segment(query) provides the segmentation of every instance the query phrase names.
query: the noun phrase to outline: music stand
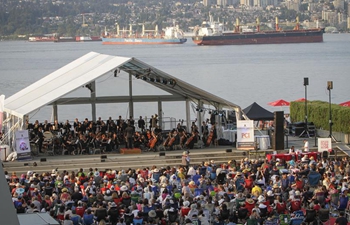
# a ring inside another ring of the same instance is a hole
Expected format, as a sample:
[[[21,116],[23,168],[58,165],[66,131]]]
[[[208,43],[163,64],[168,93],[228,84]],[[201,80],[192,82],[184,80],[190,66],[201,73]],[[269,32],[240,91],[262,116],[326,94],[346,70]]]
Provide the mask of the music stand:
[[[309,81],[308,77],[305,77],[304,80],[304,84],[303,84],[305,87],[305,124],[304,129],[300,135],[299,134],[299,138],[303,136],[305,133],[309,139],[310,137],[310,136],[308,128],[308,121],[307,116],[308,118],[307,102],[307,86],[309,85]]]
[[[327,84],[327,89],[329,92],[329,135],[328,137],[332,139],[333,142],[338,142],[334,136],[333,137],[332,130],[333,123],[332,121],[332,117],[331,100],[331,91],[333,88],[333,83],[332,81],[328,81]]]

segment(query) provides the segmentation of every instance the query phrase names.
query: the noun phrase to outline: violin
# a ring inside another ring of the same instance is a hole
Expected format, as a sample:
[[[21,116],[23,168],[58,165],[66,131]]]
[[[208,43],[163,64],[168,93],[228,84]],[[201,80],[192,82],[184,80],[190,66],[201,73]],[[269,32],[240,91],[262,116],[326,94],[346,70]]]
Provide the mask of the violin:
[[[214,130],[215,126],[214,124],[211,128],[210,132],[207,139],[206,146],[210,146],[210,145],[212,141],[212,139],[214,135]]]

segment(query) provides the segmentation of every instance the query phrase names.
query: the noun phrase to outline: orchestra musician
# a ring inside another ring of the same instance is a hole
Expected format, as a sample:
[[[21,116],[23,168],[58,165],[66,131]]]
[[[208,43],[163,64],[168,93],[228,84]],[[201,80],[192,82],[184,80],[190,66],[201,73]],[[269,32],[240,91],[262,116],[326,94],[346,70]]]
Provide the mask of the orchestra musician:
[[[142,135],[138,132],[135,132],[134,134],[134,138],[133,142],[134,142],[133,144],[135,148],[140,148],[143,143],[141,136]]]

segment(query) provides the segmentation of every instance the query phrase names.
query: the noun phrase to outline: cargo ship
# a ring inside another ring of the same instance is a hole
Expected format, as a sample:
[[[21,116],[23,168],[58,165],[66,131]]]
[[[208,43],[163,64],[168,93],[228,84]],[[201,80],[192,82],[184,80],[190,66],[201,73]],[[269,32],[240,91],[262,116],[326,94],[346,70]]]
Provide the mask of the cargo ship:
[[[116,34],[112,35],[108,35],[105,31],[105,35],[102,39],[102,44],[105,45],[146,45],[169,44],[183,44],[188,40],[184,36],[183,31],[177,26],[168,27],[160,34],[159,34],[157,25],[154,30],[145,30],[144,24],[142,27],[142,33],[140,34],[134,33],[131,24],[129,30],[124,30],[126,29],[120,30],[118,24],[117,24]]]
[[[53,42],[55,40],[55,36],[31,36],[33,37],[29,37],[28,41],[31,42]]]
[[[85,42],[98,41],[102,41],[102,38],[98,36],[77,36],[76,39],[77,42]]]
[[[260,23],[257,18],[257,26],[255,32],[247,32],[241,31],[238,20],[237,18],[235,29],[234,31],[224,31],[223,25],[218,22],[214,22],[211,16],[209,22],[204,21],[199,29],[195,30],[195,34],[192,38],[193,42],[198,45],[236,45],[259,44],[271,44],[294,43],[310,43],[323,42],[323,36],[324,30],[323,28],[307,29],[300,29],[299,24],[299,20],[297,17],[296,25],[293,30],[283,30],[279,28],[278,18],[276,18],[276,29],[273,31],[260,31]]]

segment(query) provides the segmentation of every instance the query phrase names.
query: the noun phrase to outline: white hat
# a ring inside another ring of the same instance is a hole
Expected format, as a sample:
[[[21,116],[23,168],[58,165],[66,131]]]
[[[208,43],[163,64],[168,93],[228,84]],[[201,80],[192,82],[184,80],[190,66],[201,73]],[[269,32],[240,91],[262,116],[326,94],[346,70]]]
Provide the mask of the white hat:
[[[100,176],[100,173],[97,171],[95,171],[94,176],[96,177]]]
[[[273,192],[271,191],[273,190],[269,190],[267,193],[267,196],[274,196]]]
[[[184,201],[183,204],[186,208],[187,207],[190,205],[190,202],[188,201]]]
[[[116,207],[116,203],[114,202],[112,202],[110,206],[112,207]]]
[[[156,168],[155,167],[154,172],[158,173],[160,171],[158,170],[160,169]]]
[[[264,202],[265,200],[265,199],[261,194],[258,198],[258,202]]]
[[[301,192],[300,194],[300,191],[296,190],[298,191],[295,191],[295,195],[298,196],[300,196]]]
[[[127,186],[123,185],[120,189],[122,191],[127,191],[128,190]]]
[[[27,174],[28,176],[32,176],[33,175],[33,171],[28,171]]]

